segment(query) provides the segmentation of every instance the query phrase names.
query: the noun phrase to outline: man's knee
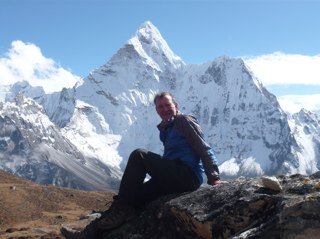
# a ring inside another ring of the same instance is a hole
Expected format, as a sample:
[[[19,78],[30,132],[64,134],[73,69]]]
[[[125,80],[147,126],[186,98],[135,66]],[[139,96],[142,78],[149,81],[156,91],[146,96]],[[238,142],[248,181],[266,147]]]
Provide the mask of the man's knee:
[[[129,159],[133,160],[134,159],[140,159],[144,158],[147,154],[148,151],[144,149],[140,148],[136,149],[133,151],[132,152],[130,155]]]

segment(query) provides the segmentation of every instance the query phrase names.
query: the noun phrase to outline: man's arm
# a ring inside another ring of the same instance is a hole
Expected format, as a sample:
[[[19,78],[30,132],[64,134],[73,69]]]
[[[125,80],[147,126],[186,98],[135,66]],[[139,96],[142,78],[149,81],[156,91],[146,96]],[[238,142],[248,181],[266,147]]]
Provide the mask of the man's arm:
[[[213,185],[219,184],[220,180],[218,167],[216,163],[216,157],[212,149],[204,139],[203,137],[203,133],[200,127],[195,118],[192,117],[192,116],[180,115],[176,118],[177,127],[181,130],[181,132],[186,138],[188,142],[200,157],[202,161],[206,175],[208,180],[207,183]]]

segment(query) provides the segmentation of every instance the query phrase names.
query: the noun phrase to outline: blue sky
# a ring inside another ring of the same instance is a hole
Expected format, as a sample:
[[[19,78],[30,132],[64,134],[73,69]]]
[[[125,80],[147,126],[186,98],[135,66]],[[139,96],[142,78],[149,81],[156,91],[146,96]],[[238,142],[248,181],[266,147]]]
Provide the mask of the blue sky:
[[[294,76],[301,74],[295,72],[278,79],[269,72],[276,74],[279,69],[274,65],[275,61],[286,65],[287,70],[296,69],[305,64],[310,67],[320,65],[320,33],[319,29],[320,17],[320,0],[144,0],[9,0],[0,0],[0,59],[8,60],[11,51],[16,49],[11,45],[13,41],[19,40],[26,44],[29,43],[39,48],[46,59],[52,59],[55,64],[77,76],[84,77],[93,69],[107,62],[110,58],[135,32],[143,22],[150,20],[159,30],[173,51],[187,63],[199,64],[212,60],[222,55],[245,58],[256,74],[269,89],[278,96],[320,94],[320,77],[317,82],[318,71],[309,75],[315,79],[305,82],[304,75],[298,80],[293,80]],[[267,80],[265,71],[270,75]],[[292,65],[286,63],[291,61]]]

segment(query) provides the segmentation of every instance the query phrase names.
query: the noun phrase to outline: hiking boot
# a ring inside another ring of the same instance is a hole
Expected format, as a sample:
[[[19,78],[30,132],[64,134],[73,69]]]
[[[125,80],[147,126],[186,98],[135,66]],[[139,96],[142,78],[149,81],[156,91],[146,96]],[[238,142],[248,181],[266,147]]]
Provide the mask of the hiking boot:
[[[67,239],[86,239],[86,236],[83,230],[81,231],[76,230],[66,227],[61,227],[60,231],[63,236]]]
[[[115,197],[115,199],[110,207],[103,215],[99,220],[97,223],[97,228],[101,229],[102,230],[108,230],[113,229],[119,226],[125,222],[130,220],[135,216],[136,212],[135,208],[129,205]]]

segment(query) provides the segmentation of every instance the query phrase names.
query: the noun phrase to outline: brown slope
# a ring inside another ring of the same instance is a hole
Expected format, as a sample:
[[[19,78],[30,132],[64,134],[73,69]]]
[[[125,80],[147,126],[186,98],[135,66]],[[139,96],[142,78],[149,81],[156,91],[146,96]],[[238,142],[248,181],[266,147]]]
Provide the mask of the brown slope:
[[[18,237],[33,238],[59,238],[59,229],[62,224],[66,224],[78,220],[81,215],[85,215],[95,210],[100,210],[104,208],[106,203],[112,200],[113,193],[109,192],[91,192],[52,186],[44,186],[18,177],[9,173],[0,170],[0,238],[20,238]]]

